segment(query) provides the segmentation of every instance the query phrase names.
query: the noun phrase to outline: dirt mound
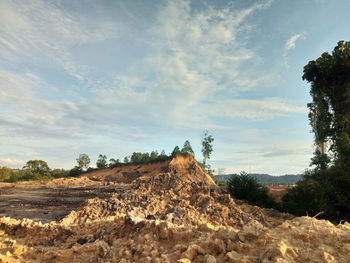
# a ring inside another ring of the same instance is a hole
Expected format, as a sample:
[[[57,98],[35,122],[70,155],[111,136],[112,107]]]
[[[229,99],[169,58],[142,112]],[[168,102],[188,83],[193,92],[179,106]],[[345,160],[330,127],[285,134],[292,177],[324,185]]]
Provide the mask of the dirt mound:
[[[183,181],[194,182],[202,182],[211,185],[215,185],[215,184],[211,177],[206,174],[192,156],[177,156],[174,158],[164,161],[142,164],[134,164],[124,165],[113,168],[108,168],[88,173],[81,176],[89,178],[90,180],[120,183],[130,183],[137,179],[145,179],[156,176],[160,176],[166,173],[170,173],[178,175]]]
[[[203,262],[208,263],[239,262],[349,262],[350,254],[350,223],[336,226],[327,221],[306,217],[295,218],[278,212],[247,205],[234,200],[214,183],[209,176],[204,173],[192,157],[178,157],[166,162],[141,166],[122,167],[124,170],[110,169],[110,175],[104,172],[85,175],[86,177],[113,182],[107,187],[114,192],[111,197],[102,199],[98,198],[89,199],[78,209],[73,211],[59,222],[44,224],[27,219],[19,220],[8,218],[0,218],[0,262],[160,262],[168,263],[177,262]],[[118,187],[117,179],[124,172],[131,172],[136,168],[142,175],[129,181],[131,187]]]

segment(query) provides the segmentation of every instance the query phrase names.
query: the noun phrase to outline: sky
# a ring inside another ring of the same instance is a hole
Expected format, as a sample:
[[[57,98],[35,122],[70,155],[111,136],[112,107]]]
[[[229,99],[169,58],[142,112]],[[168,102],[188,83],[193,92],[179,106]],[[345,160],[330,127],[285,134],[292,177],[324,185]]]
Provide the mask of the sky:
[[[64,1],[34,0],[28,1],[0,0],[0,166],[21,167],[29,160],[40,159],[46,161],[51,168],[73,168],[80,153],[89,154],[93,167],[99,154],[121,159],[135,152],[165,151],[169,154],[176,145],[182,146],[186,139],[190,141],[197,159],[201,160],[201,134],[205,129],[214,137],[213,152],[208,162],[215,169],[224,168],[225,173],[236,173],[241,171],[277,175],[302,173],[309,165],[313,150],[313,137],[308,121],[306,104],[311,101],[309,84],[302,80],[303,68],[309,61],[317,58],[324,52],[331,52],[339,40],[349,40],[350,16],[350,1],[346,0],[258,0],[207,0],[164,0]]]

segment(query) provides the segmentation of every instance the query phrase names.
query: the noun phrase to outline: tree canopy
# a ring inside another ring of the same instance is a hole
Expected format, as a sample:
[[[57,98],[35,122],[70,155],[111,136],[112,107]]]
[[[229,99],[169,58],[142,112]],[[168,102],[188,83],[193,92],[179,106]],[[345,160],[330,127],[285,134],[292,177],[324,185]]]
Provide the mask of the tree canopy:
[[[320,168],[326,168],[328,160],[325,144],[329,142],[329,149],[333,154],[331,157],[334,162],[347,168],[350,168],[350,74],[350,42],[339,41],[332,54],[324,53],[318,59],[310,61],[304,68],[303,79],[311,83],[311,87],[310,94],[313,100],[308,106],[310,110],[309,117],[315,136],[315,142],[318,146],[316,153],[316,163],[318,159]]]
[[[181,153],[185,155],[190,155],[195,156],[194,152],[189,141],[187,139],[184,144],[182,150],[181,148]]]
[[[89,156],[86,154],[80,154],[78,158],[76,160],[78,164],[78,168],[83,170],[87,170],[89,168],[90,160]]]
[[[98,157],[96,164],[97,168],[102,169],[102,168],[106,168],[108,167],[107,160],[107,156],[105,155],[100,154]]]

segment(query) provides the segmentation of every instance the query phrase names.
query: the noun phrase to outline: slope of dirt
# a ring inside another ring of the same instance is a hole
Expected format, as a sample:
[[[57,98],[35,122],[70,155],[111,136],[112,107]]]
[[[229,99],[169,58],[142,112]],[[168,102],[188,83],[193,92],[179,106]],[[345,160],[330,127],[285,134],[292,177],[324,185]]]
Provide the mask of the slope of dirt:
[[[136,170],[151,169],[135,166],[117,172],[113,170],[113,176],[104,172],[100,179],[97,172],[93,173],[94,180],[115,181],[107,186],[114,191],[109,198],[95,198],[86,200],[78,209],[72,211],[59,222],[54,221],[44,224],[27,219],[18,220],[6,217],[0,218],[0,262],[174,262],[203,262],[207,263],[240,262],[350,262],[350,224],[346,223],[336,226],[327,221],[306,217],[293,217],[273,211],[238,203],[214,184],[210,177],[202,171],[192,157],[177,157],[165,163],[153,164],[156,171],[150,170],[145,174],[128,181],[130,187],[118,187],[124,179],[118,182],[120,173]],[[87,174],[83,180],[92,176]]]

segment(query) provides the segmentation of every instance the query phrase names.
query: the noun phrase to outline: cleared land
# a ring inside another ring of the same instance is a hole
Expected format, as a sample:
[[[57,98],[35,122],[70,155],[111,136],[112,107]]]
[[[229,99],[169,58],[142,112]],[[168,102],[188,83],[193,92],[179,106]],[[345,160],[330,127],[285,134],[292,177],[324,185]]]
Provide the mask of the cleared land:
[[[213,263],[236,262],[257,263],[280,262],[349,262],[350,254],[350,224],[333,225],[328,221],[307,217],[295,217],[269,209],[262,209],[233,199],[222,189],[217,186],[208,175],[204,173],[193,158],[179,156],[174,159],[158,163],[142,165],[132,165],[111,169],[106,169],[87,174],[79,178],[56,180],[44,183],[25,183],[1,185],[2,214],[9,216],[0,218],[0,262],[162,262],[167,263],[180,262],[184,263],[197,262]],[[20,219],[23,215],[32,219]]]

